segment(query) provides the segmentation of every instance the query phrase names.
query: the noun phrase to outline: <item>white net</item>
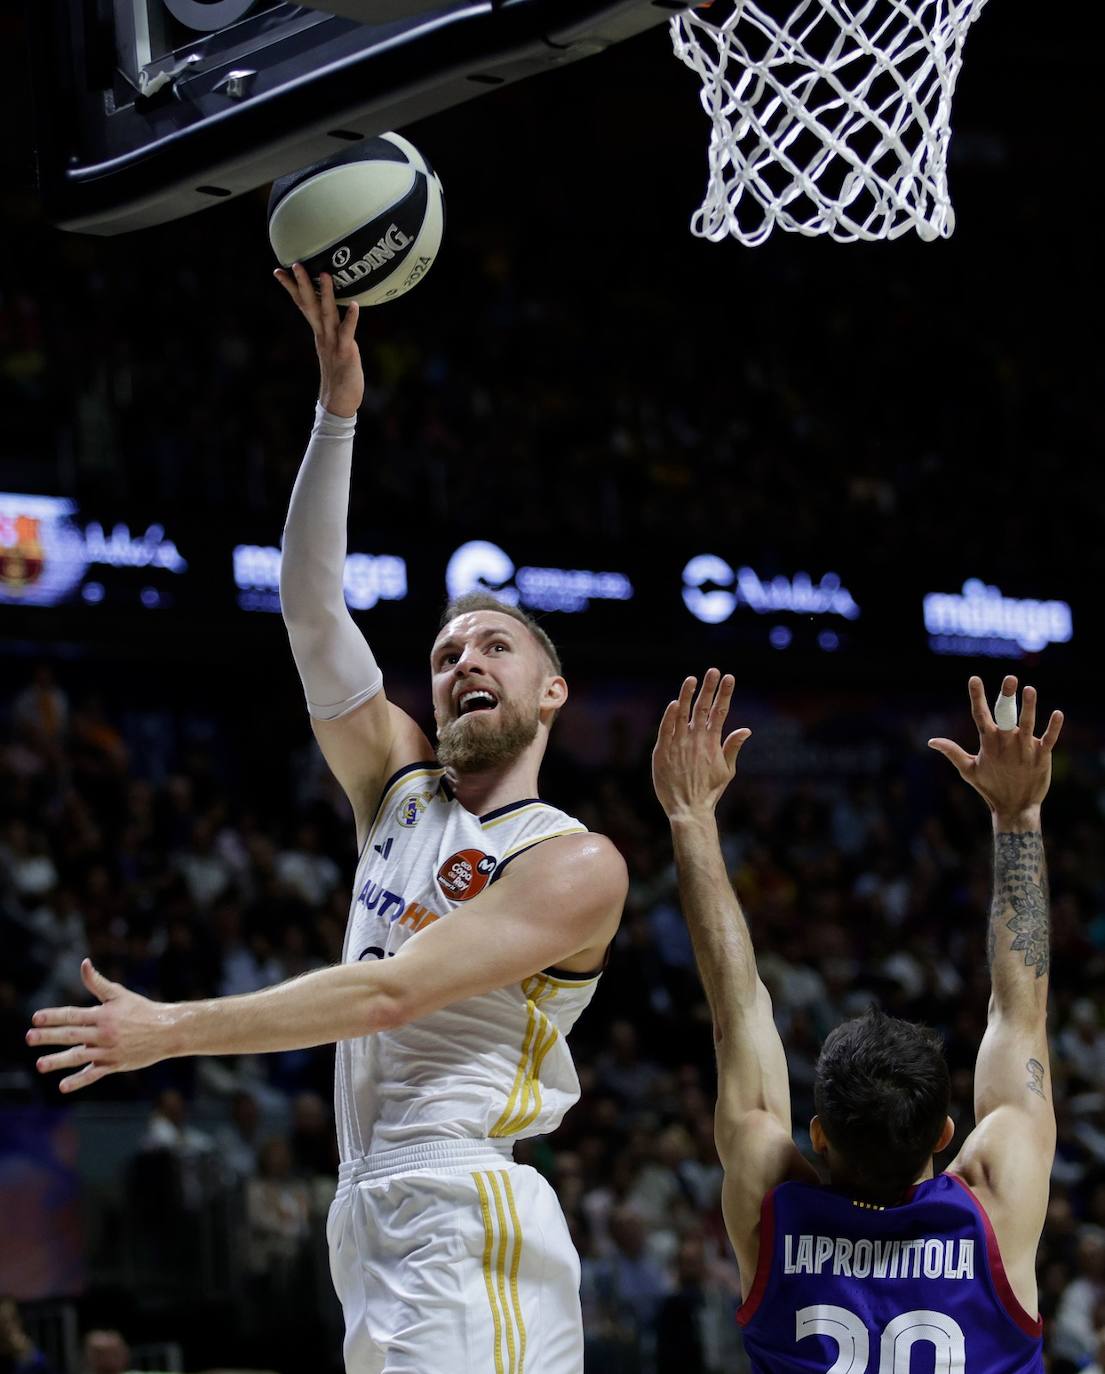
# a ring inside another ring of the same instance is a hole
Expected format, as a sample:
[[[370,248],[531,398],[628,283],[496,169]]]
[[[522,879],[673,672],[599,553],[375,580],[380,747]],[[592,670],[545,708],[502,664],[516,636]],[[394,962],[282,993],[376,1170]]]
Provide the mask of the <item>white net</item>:
[[[716,0],[710,8],[686,10],[671,21],[675,54],[701,76],[703,105],[712,122],[707,195],[691,223],[694,234],[716,240],[731,234],[750,246],[764,241],[775,227],[808,235],[827,234],[840,241],[892,239],[914,227],[924,240],[949,236],[955,227],[946,178],[951,104],[967,30],[987,0],[777,0],[784,18],[775,18],[751,0]]]

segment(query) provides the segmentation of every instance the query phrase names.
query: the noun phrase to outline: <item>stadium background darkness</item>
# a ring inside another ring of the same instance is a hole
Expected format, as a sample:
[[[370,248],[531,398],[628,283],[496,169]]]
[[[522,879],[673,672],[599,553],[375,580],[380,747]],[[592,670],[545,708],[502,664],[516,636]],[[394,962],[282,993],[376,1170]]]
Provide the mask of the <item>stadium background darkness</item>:
[[[563,567],[636,567],[708,548],[766,573],[846,566],[888,609],[902,587],[901,625],[827,655],[800,638],[784,653],[750,631],[658,618],[646,594],[627,615],[548,616],[576,697],[557,728],[544,791],[615,835],[636,872],[628,919],[604,991],[576,1035],[589,1098],[536,1158],[554,1175],[583,1250],[601,1366],[663,1369],[694,1244],[724,1273],[715,1215],[649,1245],[675,1288],[649,1310],[609,1296],[615,1243],[580,1200],[665,1174],[654,1141],[678,1125],[694,1135],[711,1088],[710,1044],[689,970],[673,958],[667,840],[647,783],[647,747],[660,709],[683,674],[715,662],[738,673],[738,714],[756,729],[726,821],[729,853],[763,949],[806,978],[831,979],[834,958],[855,958],[854,981],[897,1009],[925,1015],[948,1036],[960,1119],[969,1118],[969,1042],[986,1011],[977,976],[986,901],[986,819],[921,745],[930,732],[968,737],[964,677],[1018,670],[1069,716],[1046,824],[1054,850],[1056,1040],[1101,1017],[1103,727],[1092,674],[1103,621],[1101,276],[1097,221],[1079,186],[1096,160],[1094,35],[1064,36],[1023,2],[993,0],[970,36],[954,113],[951,176],[958,226],[950,242],[845,246],[778,235],[755,251],[694,241],[686,226],[703,190],[707,121],[662,29],[562,72],[501,90],[404,130],[442,173],[449,208],[443,250],[428,280],[399,304],[365,312],[360,330],[369,381],[350,511],[356,546],[437,560],[467,537],[488,537]],[[165,527],[198,551],[192,588],[175,609],[0,606],[3,738],[0,898],[3,928],[3,1175],[8,1203],[26,1122],[57,1099],[29,1073],[18,1032],[48,969],[84,951],[56,947],[65,920],[20,889],[12,827],[22,821],[86,916],[86,940],[124,974],[133,962],[117,923],[164,947],[149,986],[164,993],[177,937],[192,941],[196,992],[218,985],[220,914],[179,888],[205,821],[292,853],[305,820],[340,870],[339,908],[352,855],[344,815],[313,765],[297,681],[277,616],[243,613],[204,550],[277,541],[318,382],[309,334],[272,281],[261,191],[174,224],[111,240],[62,234],[41,222],[33,192],[23,64],[13,58],[1,93],[0,490],[74,496],[83,517]],[[256,1308],[258,1277],[200,1292],[185,1270],[187,1211],[174,1258],[140,1229],[133,1205],[110,1211],[158,1091],[180,1087],[201,1125],[224,1125],[229,1101],[191,1068],[106,1083],[75,1110],[85,1240],[66,1230],[75,1211],[19,1213],[23,1254],[72,1254],[63,1285],[80,1323],[122,1324],[135,1342],[179,1341],[190,1370],[227,1360],[237,1313]],[[1091,1345],[1060,1347],[1056,1371],[1094,1353],[1097,1227],[1105,1224],[1100,1082],[1086,1082],[1060,1050],[1056,1082],[1067,1084],[1056,1210],[1040,1262],[1045,1315],[1087,1290]],[[1017,661],[932,655],[919,624],[919,595],[976,575],[1018,596],[1063,597],[1075,607],[1074,642]],[[381,605],[363,620],[398,698],[426,719],[426,661],[437,605]],[[54,750],[28,740],[19,702],[43,662],[70,701],[70,726]],[[326,956],[325,914],[277,892],[277,964]],[[126,798],[150,788],[149,870],[126,877]],[[326,1054],[264,1078],[266,1093],[327,1092]],[[857,850],[831,858],[848,814],[865,796],[879,818]],[[783,999],[788,1047],[800,1065],[823,1027]],[[75,857],[62,840],[81,808],[100,822],[99,849]],[[923,990],[906,993],[891,961],[899,944],[919,963]],[[322,1283],[309,1348],[336,1351]],[[263,885],[236,897],[247,931],[262,923]],[[129,1248],[152,1266],[150,1284],[128,1282],[118,1258]],[[50,1281],[19,1295],[50,1326]],[[20,51],[20,12],[0,13],[5,52]],[[620,1045],[625,1015],[639,1022],[635,1049]],[[118,1169],[102,1163],[109,1116]],[[268,1134],[288,1125],[270,1102]],[[41,764],[29,782],[21,747]]]

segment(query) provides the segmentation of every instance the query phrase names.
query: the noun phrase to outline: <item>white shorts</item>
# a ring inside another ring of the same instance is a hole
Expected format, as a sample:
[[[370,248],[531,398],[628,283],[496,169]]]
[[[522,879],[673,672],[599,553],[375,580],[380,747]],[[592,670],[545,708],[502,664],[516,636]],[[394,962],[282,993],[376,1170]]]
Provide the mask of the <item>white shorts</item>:
[[[342,1167],[327,1227],[332,1276],[345,1316],[344,1356],[347,1374],[583,1374],[583,1339],[579,1292],[580,1266],[560,1207],[552,1188],[534,1169],[513,1163],[507,1142],[456,1140],[387,1151]]]

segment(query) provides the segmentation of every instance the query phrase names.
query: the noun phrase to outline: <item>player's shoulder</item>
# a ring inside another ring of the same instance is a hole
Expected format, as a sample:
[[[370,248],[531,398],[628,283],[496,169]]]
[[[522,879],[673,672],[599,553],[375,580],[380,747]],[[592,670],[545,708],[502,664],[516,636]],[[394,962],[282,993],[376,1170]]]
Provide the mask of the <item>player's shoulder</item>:
[[[515,877],[525,874],[528,880],[540,873],[562,875],[570,873],[574,879],[623,897],[628,887],[628,869],[623,856],[610,838],[600,833],[588,830],[578,822],[574,825],[560,827],[543,834],[533,832],[501,858],[497,879],[505,872],[507,865],[517,865],[514,870]]]
[[[504,804],[476,817],[480,828],[489,834],[498,833],[508,837],[517,834],[551,836],[563,833],[586,832],[587,828],[582,821],[546,800],[538,797],[526,797]]]

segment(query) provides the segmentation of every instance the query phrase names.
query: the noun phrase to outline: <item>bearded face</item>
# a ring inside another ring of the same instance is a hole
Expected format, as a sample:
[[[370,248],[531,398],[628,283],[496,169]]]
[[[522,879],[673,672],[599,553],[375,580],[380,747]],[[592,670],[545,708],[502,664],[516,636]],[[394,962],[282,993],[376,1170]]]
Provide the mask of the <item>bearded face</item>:
[[[491,705],[487,704],[488,694],[473,689],[469,701],[460,703],[461,714],[439,726],[437,758],[456,773],[481,772],[510,762],[519,756],[536,738],[540,720],[537,696],[521,701],[501,699]]]
[[[438,730],[438,758],[456,774],[476,774],[504,766],[519,758],[537,739],[543,711],[559,709],[567,692],[562,676],[549,677],[550,658],[525,625],[497,610],[480,609],[457,616],[441,630],[431,654],[434,712]]]

